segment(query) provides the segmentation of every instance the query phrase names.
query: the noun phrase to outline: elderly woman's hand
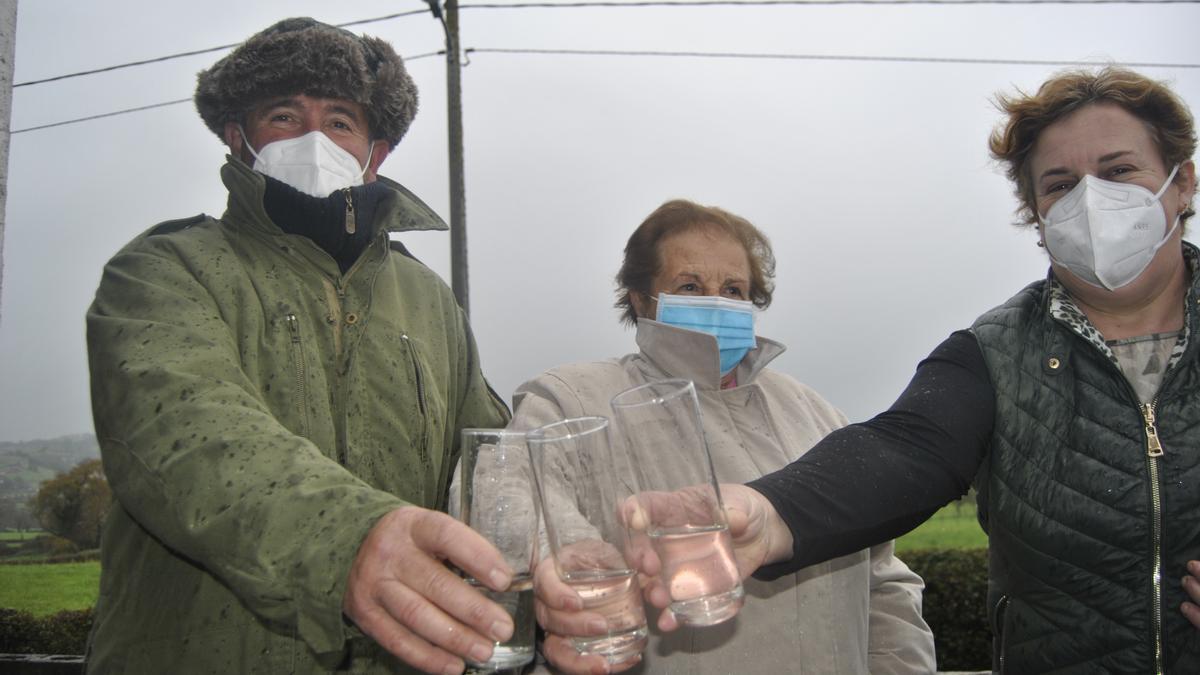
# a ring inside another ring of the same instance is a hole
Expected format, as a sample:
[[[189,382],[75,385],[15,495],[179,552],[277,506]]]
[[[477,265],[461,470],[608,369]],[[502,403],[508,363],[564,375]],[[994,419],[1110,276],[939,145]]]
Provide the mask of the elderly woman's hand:
[[[1182,581],[1183,587],[1191,602],[1184,602],[1181,607],[1181,611],[1196,628],[1200,631],[1200,560],[1192,560],[1187,565],[1187,572]]]
[[[743,580],[763,565],[788,559],[792,556],[793,539],[790,531],[767,498],[752,488],[738,484],[721,484],[720,488],[740,576]],[[635,533],[646,530],[650,522],[672,521],[672,514],[685,514],[691,511],[707,509],[707,489],[693,491],[688,488],[674,492],[644,492],[626,501],[620,514],[623,522]],[[653,607],[666,608],[671,596],[660,578],[661,563],[646,537],[634,535],[633,549],[628,556],[643,576],[643,594]],[[664,608],[657,621],[658,628],[666,633],[679,627],[674,615]]]
[[[584,610],[582,600],[576,592],[559,578],[553,558],[546,558],[539,563],[534,574],[535,610],[538,622],[547,633],[541,652],[559,671],[572,675],[601,675],[607,673],[618,673],[632,667],[641,661],[640,653],[618,664],[609,663],[608,659],[600,655],[583,655],[576,649],[570,637],[602,636],[608,631],[608,620],[601,614]]]

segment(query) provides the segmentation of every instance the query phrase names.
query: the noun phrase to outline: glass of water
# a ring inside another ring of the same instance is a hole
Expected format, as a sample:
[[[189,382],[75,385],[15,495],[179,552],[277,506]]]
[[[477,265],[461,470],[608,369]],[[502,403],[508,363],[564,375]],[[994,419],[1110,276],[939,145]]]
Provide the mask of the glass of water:
[[[559,578],[576,591],[583,601],[584,610],[602,615],[606,621],[606,631],[601,635],[572,637],[572,643],[581,654],[603,656],[613,667],[637,657],[647,645],[647,623],[636,571],[626,561],[625,554],[629,549],[628,532],[616,516],[620,503],[633,494],[619,466],[614,466],[608,435],[609,420],[603,417],[582,417],[563,420],[528,432],[528,442],[546,526],[548,543]]]
[[[462,433],[463,442],[459,470],[451,489],[450,513],[480,534],[497,548],[515,574],[508,588],[497,593],[469,576],[466,581],[506,610],[513,620],[514,630],[510,640],[495,644],[491,659],[483,663],[468,661],[471,671],[488,672],[518,668],[533,661],[535,626],[532,573],[537,560],[539,515],[525,434],[501,429],[465,429]]]
[[[637,501],[642,518],[634,537],[647,537],[662,565],[661,577],[671,598],[669,608],[683,625],[701,626],[717,624],[736,616],[745,599],[720,494],[704,433],[695,387],[691,381],[674,379],[653,382],[622,392],[612,399],[614,429],[636,477],[638,489]]]

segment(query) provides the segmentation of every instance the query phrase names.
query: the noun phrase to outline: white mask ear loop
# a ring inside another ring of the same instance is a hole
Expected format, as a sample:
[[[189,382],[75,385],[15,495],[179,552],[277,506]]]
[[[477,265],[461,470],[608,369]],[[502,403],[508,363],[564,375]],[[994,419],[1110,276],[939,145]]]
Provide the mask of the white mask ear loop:
[[[250,152],[257,161],[262,159],[252,146],[244,129],[240,123],[238,123],[237,127],[241,136],[244,145]]]
[[[1153,202],[1159,202],[1161,207],[1160,198],[1171,184],[1181,165],[1176,164],[1172,170],[1161,188],[1155,195],[1153,199],[1146,202],[1147,206]],[[1178,213],[1175,218],[1172,225],[1160,241],[1151,250],[1155,253],[1169,240],[1179,225],[1182,213]]]
[[[376,141],[372,140],[369,144],[368,149],[367,160],[359,174],[359,178],[361,181],[364,177],[366,171],[370,165],[373,155],[373,148]]]
[[[1168,187],[1170,186],[1180,167],[1180,165],[1176,164],[1170,173],[1160,189],[1153,197],[1153,201],[1158,201],[1165,192]],[[1149,201],[1145,204],[1149,205]]]

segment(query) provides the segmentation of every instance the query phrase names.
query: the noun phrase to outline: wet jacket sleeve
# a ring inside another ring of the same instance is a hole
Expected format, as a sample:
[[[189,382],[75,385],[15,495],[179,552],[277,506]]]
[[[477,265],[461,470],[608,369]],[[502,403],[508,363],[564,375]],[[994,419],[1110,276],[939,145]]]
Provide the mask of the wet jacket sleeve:
[[[459,310],[459,329],[458,333],[465,344],[460,349],[460,353],[466,354],[466,358],[460,360],[460,375],[466,382],[464,393],[457,411],[458,428],[456,432],[455,455],[453,460],[457,460],[461,442],[461,430],[468,428],[506,428],[511,417],[508,407],[487,382],[481,369],[477,345],[465,314]]]
[[[107,266],[87,320],[93,411],[107,476],[120,503],[147,532],[179,556],[206,570],[232,590],[249,609],[279,630],[298,634],[319,656],[339,653],[347,636],[341,610],[345,577],[363,538],[379,517],[407,503],[359,480],[306,439],[289,431],[273,416],[241,364],[235,337],[206,288],[162,236],[139,240],[118,254]]]
[[[913,379],[891,408],[870,420],[834,431],[794,463],[748,484],[766,496],[791,530],[794,538],[793,559],[758,569],[754,576],[769,580],[788,572],[892,539],[910,531],[943,506],[966,493],[986,453],[994,421],[994,395],[979,346],[968,330],[953,333],[919,364]]]
[[[922,579],[894,554],[894,543],[890,541],[870,548],[871,578],[869,619],[869,672],[873,675],[918,675],[937,671],[933,633],[922,616],[922,593],[924,586]]]

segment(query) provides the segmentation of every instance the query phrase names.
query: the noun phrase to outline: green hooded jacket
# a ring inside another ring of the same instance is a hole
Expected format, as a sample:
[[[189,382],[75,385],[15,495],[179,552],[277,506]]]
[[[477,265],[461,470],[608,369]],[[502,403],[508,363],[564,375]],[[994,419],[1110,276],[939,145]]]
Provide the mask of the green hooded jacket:
[[[88,649],[89,673],[409,672],[345,622],[341,610],[345,581],[360,544],[379,517],[406,504],[442,510],[463,427],[504,427],[509,414],[481,375],[475,343],[454,296],[437,275],[390,243],[386,232],[446,228],[433,211],[398,184],[380,178],[392,191],[377,208],[378,235],[344,276],[334,260],[309,239],[285,233],[269,220],[261,204],[265,179],[234,158],[221,170],[230,198],[223,218],[202,217],[162,224],[137,237],[107,264],[87,321],[94,419],[106,473],[117,501],[103,530],[101,590]]]

